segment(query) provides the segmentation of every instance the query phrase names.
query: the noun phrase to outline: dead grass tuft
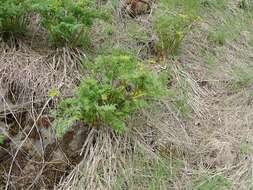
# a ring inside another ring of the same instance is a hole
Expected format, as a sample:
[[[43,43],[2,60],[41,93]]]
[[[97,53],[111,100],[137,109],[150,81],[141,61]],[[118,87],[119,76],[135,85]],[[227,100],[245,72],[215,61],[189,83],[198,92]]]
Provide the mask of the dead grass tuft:
[[[77,69],[80,65],[84,56],[82,53],[77,50],[72,50],[64,48],[62,50],[58,50],[49,52],[38,52],[23,46],[18,48],[1,48],[0,64],[1,62],[0,71],[0,82],[3,87],[8,89],[8,94],[13,103],[22,103],[35,100],[42,99],[47,97],[50,90],[54,88],[58,89],[62,93],[61,96],[71,95],[71,92],[82,77]]]

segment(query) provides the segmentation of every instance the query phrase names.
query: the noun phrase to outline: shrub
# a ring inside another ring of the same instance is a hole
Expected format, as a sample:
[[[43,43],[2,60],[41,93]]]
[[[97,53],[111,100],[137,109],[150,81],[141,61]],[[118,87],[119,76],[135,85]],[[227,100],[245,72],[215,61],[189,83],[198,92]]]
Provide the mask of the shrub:
[[[97,19],[108,19],[108,16],[100,11],[95,7],[95,1],[89,0],[80,0],[76,1],[70,0],[44,0],[42,1],[35,1],[33,8],[37,12],[41,15],[41,21],[43,26],[48,30],[49,34],[49,38],[53,45],[59,47],[67,45],[71,47],[82,46],[89,44],[89,33],[92,26],[96,18]]]
[[[92,73],[82,81],[76,92],[76,97],[65,100],[61,103],[56,114],[56,120],[55,124],[57,132],[60,135],[64,134],[75,121],[82,121],[93,127],[103,126],[107,126],[111,127],[118,132],[122,132],[126,129],[125,124],[126,119],[137,110],[146,106],[152,99],[162,97],[166,91],[162,82],[157,75],[148,70],[146,67],[135,58],[127,54],[121,53],[113,53],[113,55],[107,55],[99,56],[93,64],[87,64],[87,67]]]
[[[0,0],[0,32],[4,39],[6,39],[10,37],[11,36],[18,36],[22,35],[26,32],[27,22],[28,22],[27,15],[30,10],[30,4],[25,0]]]
[[[182,41],[187,33],[191,28],[193,23],[198,19],[197,12],[199,5],[199,1],[197,0],[188,1],[178,0],[162,0],[160,7],[155,16],[154,28],[157,35],[159,39],[159,43],[157,44],[157,48],[159,52],[160,52],[164,55],[168,54],[174,55],[177,53]]]

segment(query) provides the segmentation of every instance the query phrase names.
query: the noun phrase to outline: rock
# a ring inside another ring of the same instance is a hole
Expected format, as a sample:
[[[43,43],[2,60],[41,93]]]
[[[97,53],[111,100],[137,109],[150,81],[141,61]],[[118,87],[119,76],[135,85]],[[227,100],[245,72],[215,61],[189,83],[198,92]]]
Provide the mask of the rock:
[[[150,3],[148,0],[124,0],[123,2],[123,6],[126,11],[131,15],[129,16],[135,17],[139,15],[145,14],[149,13],[151,8]]]
[[[201,27],[202,31],[207,32],[209,32],[209,25],[208,24],[203,22],[202,24],[201,22]]]
[[[79,161],[83,158],[82,157],[80,154],[84,143],[87,137],[90,130],[89,127],[80,122],[77,122],[72,128],[72,130],[66,133],[63,137],[60,143],[60,146],[64,153],[71,161],[71,162],[76,163],[81,162]]]
[[[250,32],[248,31],[242,31],[240,34],[240,43],[245,44],[247,44],[250,38]]]

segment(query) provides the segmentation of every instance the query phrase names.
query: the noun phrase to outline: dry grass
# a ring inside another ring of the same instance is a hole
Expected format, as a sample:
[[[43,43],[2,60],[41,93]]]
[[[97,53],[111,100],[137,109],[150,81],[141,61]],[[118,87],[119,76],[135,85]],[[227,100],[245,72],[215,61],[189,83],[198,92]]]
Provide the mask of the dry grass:
[[[86,149],[85,158],[61,186],[62,189],[112,189],[117,182],[117,176],[123,168],[126,168],[138,151],[134,148],[130,151],[125,147],[145,147],[146,154],[152,155],[155,147],[155,156],[165,155],[169,158],[178,158],[183,161],[183,166],[177,173],[175,178],[168,178],[166,187],[156,185],[156,189],[199,189],[203,188],[232,189],[248,189],[252,187],[252,141],[253,107],[251,93],[251,86],[246,85],[236,90],[230,87],[237,81],[234,75],[234,66],[251,69],[252,49],[248,44],[247,32],[242,32],[234,41],[229,41],[223,46],[217,46],[209,42],[207,30],[209,23],[203,23],[201,30],[194,31],[185,42],[181,56],[172,63],[172,68],[175,86],[179,85],[183,82],[187,84],[187,103],[192,109],[191,117],[184,121],[171,107],[171,101],[160,103],[154,111],[146,110],[141,118],[145,118],[146,122],[136,125],[138,130],[134,133],[133,138],[125,137],[113,137],[107,132],[99,132],[96,143]],[[207,67],[203,56],[199,56],[199,47],[208,52],[213,52],[218,64],[213,68]],[[128,184],[128,189],[149,189],[141,185],[129,185],[129,177],[122,180]],[[152,139],[152,143],[146,143],[147,138]],[[167,161],[167,165],[172,164],[171,160]],[[215,181],[220,175],[222,180]]]
[[[1,50],[0,61],[1,65],[0,70],[0,82],[4,89],[8,89],[7,95],[10,95],[10,99],[15,103],[22,103],[30,101],[34,101],[48,97],[49,91],[54,88],[58,89],[62,93],[62,97],[63,96],[71,95],[71,91],[75,88],[76,84],[81,80],[81,76],[76,68],[80,65],[85,56],[77,50],[72,50],[64,48],[61,50],[43,52],[30,49],[23,44],[19,44],[20,48],[12,47],[2,48]]]
[[[52,129],[48,128],[48,124],[41,120],[48,113],[49,109],[54,107],[61,98],[65,98],[73,95],[73,91],[81,79],[80,68],[85,56],[82,52],[77,49],[72,49],[64,48],[55,50],[35,49],[28,48],[26,42],[16,41],[15,46],[1,42],[0,67],[0,81],[1,87],[0,98],[1,104],[0,108],[1,128],[7,138],[5,144],[8,148],[4,151],[1,147],[1,154],[3,153],[5,159],[1,159],[2,177],[7,188],[23,188],[28,189],[37,188],[39,184],[45,188],[53,186],[57,181],[58,176],[64,174],[67,167],[73,167],[67,162],[46,158],[48,148],[54,149],[55,137],[52,132]],[[59,98],[52,98],[49,94],[52,89],[57,89],[59,92]]]
[[[150,112],[145,111],[131,122],[133,125],[128,133],[121,135],[115,134],[111,129],[107,128],[98,130],[94,129],[91,130],[82,148],[84,157],[80,164],[76,167],[66,179],[64,179],[56,189],[119,189],[123,188],[136,189],[148,189],[153,185],[149,183],[157,177],[154,172],[153,174],[154,167],[160,167],[160,164],[164,164],[162,169],[166,171],[166,174],[162,173],[161,175],[160,182],[154,187],[167,188],[170,184],[170,179],[176,181],[174,170],[176,170],[177,164],[172,161],[173,158],[170,159],[169,152],[166,147],[170,146],[171,153],[180,147],[180,150],[186,152],[190,152],[191,148],[189,140],[186,133],[183,129],[183,126],[173,114],[167,105],[163,103],[162,105],[157,105],[167,112],[162,112],[164,118],[170,117],[170,123],[164,123],[164,127],[155,125],[158,121],[150,120],[149,119],[148,124],[146,120],[140,120],[140,118],[150,118]],[[165,162],[161,156],[160,158],[160,153],[165,155],[169,158]],[[168,176],[169,178],[163,179],[164,176]],[[163,134],[169,135],[164,138]],[[168,124],[171,126],[170,131],[169,130]],[[172,169],[172,167],[175,163],[175,168]],[[173,125],[176,129],[171,129]],[[171,162],[167,162],[169,159]]]
[[[228,41],[222,46],[214,44],[208,40],[208,32],[216,18],[209,16],[207,22],[203,21],[185,40],[181,55],[174,60],[169,60],[153,67],[170,67],[174,78],[173,87],[178,90],[183,90],[187,93],[182,93],[190,110],[187,118],[182,117],[181,113],[175,110],[175,102],[170,99],[158,103],[142,111],[129,122],[130,131],[122,135],[116,134],[108,128],[100,129],[88,129],[82,147],[78,147],[78,154],[83,157],[81,162],[75,166],[65,157],[57,161],[64,162],[62,166],[53,168],[59,170],[62,177],[59,184],[55,185],[55,189],[67,190],[84,189],[139,189],[215,189],[213,185],[218,189],[235,189],[246,190],[252,188],[253,154],[253,101],[251,80],[235,89],[233,85],[239,81],[234,68],[252,69],[253,48],[248,43],[250,37],[248,32],[242,31],[233,41]],[[61,93],[61,97],[72,95],[73,89],[81,78],[77,64],[85,56],[77,50],[64,49],[55,51],[35,51],[20,43],[18,48],[11,48],[2,42],[0,58],[0,83],[7,91],[12,103],[19,104],[37,100],[47,100],[50,89],[57,88]],[[108,44],[107,37],[94,33],[95,50],[117,47],[132,51],[145,60],[150,59],[144,52],[148,42],[144,40],[144,44],[140,45],[135,38],[144,33],[152,40],[152,32],[150,28],[152,20],[152,14],[145,17],[138,17],[133,22],[125,23],[120,19],[111,25],[114,31]],[[44,170],[51,170],[45,167],[51,164],[44,161],[41,167],[29,169],[29,163],[26,168],[27,182],[33,188],[34,183],[43,184],[46,189],[46,182],[51,182],[47,175],[42,175]],[[20,178],[9,172],[8,178],[10,186],[14,188]],[[215,59],[215,65],[209,65],[205,64],[206,53],[210,53]],[[139,25],[140,29],[129,34],[127,25]],[[98,24],[94,29],[101,31],[108,30],[107,26]],[[38,170],[41,172],[35,178],[27,174]],[[235,2],[230,2],[233,11],[237,9]],[[66,166],[74,168],[69,174]],[[222,180],[214,181],[221,176]],[[225,185],[229,180],[230,186]],[[39,118],[34,116],[35,121]]]
[[[190,36],[189,41],[184,48],[185,52],[180,59],[181,63],[187,68],[187,72],[191,73],[192,81],[198,81],[197,88],[202,88],[193,97],[189,99],[190,103],[195,101],[198,102],[197,106],[191,106],[194,111],[196,107],[201,110],[202,115],[195,111],[195,117],[192,121],[188,121],[186,125],[189,132],[190,139],[195,143],[195,156],[188,158],[189,166],[189,170],[202,176],[208,171],[213,175],[223,175],[227,180],[231,181],[232,185],[229,189],[248,189],[252,187],[252,143],[250,139],[253,133],[252,126],[253,119],[252,115],[253,111],[252,98],[250,97],[251,87],[252,84],[244,84],[236,90],[232,88],[233,84],[237,82],[236,76],[233,74],[235,66],[241,68],[250,70],[252,66],[251,60],[253,55],[252,49],[248,44],[247,36],[245,36],[245,32],[241,33],[235,40],[222,47],[211,47],[203,31]],[[198,56],[198,52],[200,47],[210,52],[216,52],[216,57],[218,61],[214,68],[210,69],[204,64],[203,57]],[[247,147],[243,154],[242,147]],[[189,181],[185,183],[189,186]]]

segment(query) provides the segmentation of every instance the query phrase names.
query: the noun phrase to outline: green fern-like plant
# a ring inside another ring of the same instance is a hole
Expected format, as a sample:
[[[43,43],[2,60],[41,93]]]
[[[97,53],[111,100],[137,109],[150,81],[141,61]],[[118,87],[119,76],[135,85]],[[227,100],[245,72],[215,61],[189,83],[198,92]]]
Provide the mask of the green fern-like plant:
[[[130,55],[122,53],[115,53],[112,55],[107,55],[99,56],[94,63],[86,64],[87,68],[92,72],[85,78],[77,89],[75,98],[64,100],[61,104],[56,114],[55,126],[58,134],[60,135],[64,134],[75,121],[83,121],[92,127],[107,126],[111,127],[118,132],[123,132],[126,128],[125,122],[128,117],[139,109],[145,107],[151,101],[164,95],[166,91],[162,81],[158,76],[149,70],[140,62],[134,57]]]
[[[91,0],[79,0],[75,1],[71,0],[36,0],[33,4],[33,9],[41,15],[41,20],[42,24],[48,32],[50,40],[53,45],[57,47],[68,46],[72,47],[81,46],[85,46],[89,45],[90,37],[89,39],[90,30],[96,18],[97,19],[102,19],[104,20],[109,19],[108,15],[103,12],[95,7],[95,1]]]
[[[28,22],[28,18],[27,16],[29,12],[30,11],[31,11],[30,3],[26,0],[0,0],[0,34],[2,35],[5,40],[12,36],[20,36],[25,34]]]

